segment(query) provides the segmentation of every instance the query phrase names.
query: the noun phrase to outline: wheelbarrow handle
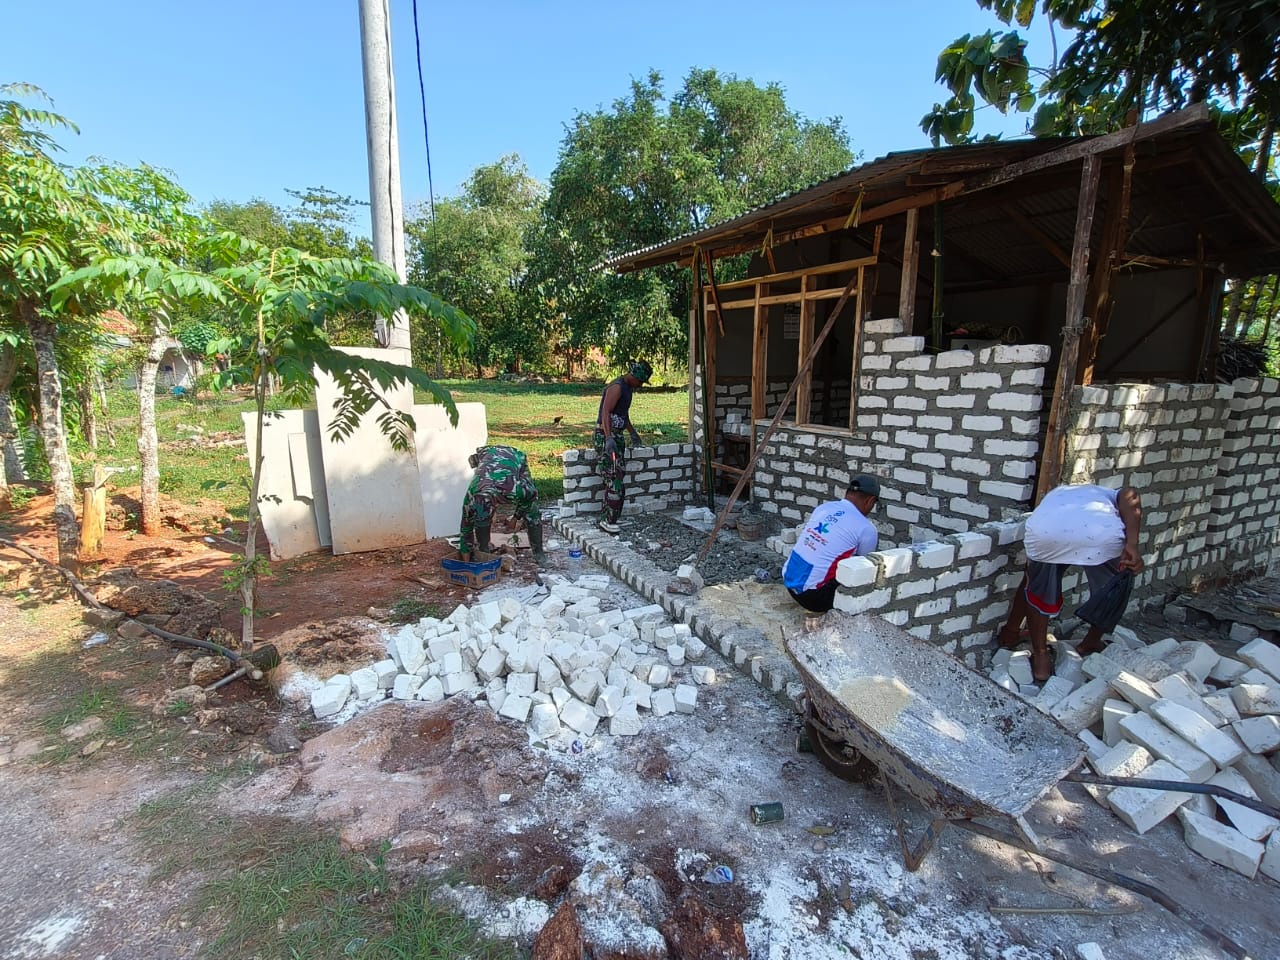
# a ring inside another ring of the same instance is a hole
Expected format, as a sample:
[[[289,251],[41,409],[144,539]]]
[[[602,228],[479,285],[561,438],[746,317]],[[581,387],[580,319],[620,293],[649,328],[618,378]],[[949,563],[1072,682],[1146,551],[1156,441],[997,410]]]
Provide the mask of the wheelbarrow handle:
[[[1096,785],[1128,787],[1209,795],[1228,800],[1280,821],[1280,810],[1256,799],[1217,785],[1153,779],[1145,779],[1138,777],[1119,777],[1100,775],[1077,771],[1062,778],[1068,781]]]

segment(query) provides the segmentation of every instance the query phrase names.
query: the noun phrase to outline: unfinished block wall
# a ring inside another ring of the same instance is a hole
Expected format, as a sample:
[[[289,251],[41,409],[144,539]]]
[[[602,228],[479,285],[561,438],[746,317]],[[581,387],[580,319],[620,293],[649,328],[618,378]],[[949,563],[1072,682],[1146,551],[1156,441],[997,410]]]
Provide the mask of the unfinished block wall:
[[[715,393],[716,403],[714,414],[716,425],[716,460],[721,463],[725,454],[722,438],[724,434],[747,436],[752,415],[751,385],[749,378],[727,378],[716,383]],[[833,380],[829,399],[825,399],[826,391],[824,383],[815,380],[811,392],[811,415],[815,420],[820,418],[827,403],[827,419],[842,426],[848,423],[851,388],[851,381],[847,378]],[[772,418],[791,386],[789,381],[773,380],[768,383],[765,398],[765,417]],[[704,416],[700,372],[699,368],[694,372],[693,387],[695,406],[692,436],[699,437]],[[787,418],[794,420],[794,397]]]
[[[870,472],[883,477],[880,524],[894,542],[919,542],[970,529],[980,523],[1014,517],[1029,509],[1038,454],[1044,368],[1050,349],[1044,345],[999,346],[978,351],[956,350],[933,354],[924,352],[924,338],[903,336],[899,319],[867,321],[862,348],[855,434],[816,427],[778,429],[759,460],[752,496],[787,525],[802,519],[815,504],[841,496],[851,473]]]
[[[1125,384],[1079,387],[1074,390],[1063,482],[1091,482],[1111,487],[1132,486],[1141,494],[1144,508],[1142,548],[1148,567],[1135,583],[1138,595],[1164,595],[1225,576],[1263,572],[1271,560],[1280,521],[1280,465],[1276,464],[1280,441],[1280,382],[1269,379],[1240,379],[1231,384]]]
[[[937,540],[877,551],[865,557],[851,557],[841,561],[837,569],[838,586],[835,607],[850,613],[875,613],[920,638],[937,645],[973,666],[979,665],[990,646],[994,630],[1007,616],[1012,593],[1021,580],[1024,568],[1021,558],[1024,524],[1022,519],[982,523],[972,531],[947,535]]]
[[[1280,537],[1280,381],[1274,378],[1234,380],[1224,433],[1218,476],[1215,481],[1206,537],[1211,549],[1222,552],[1223,574],[1263,574],[1275,557]]]
[[[624,515],[660,510],[685,503],[693,498],[693,444],[679,443],[630,448],[626,450],[626,500]],[[569,449],[563,452],[564,487],[563,504],[577,514],[593,515],[601,511],[603,479],[596,472],[598,455],[593,448]]]

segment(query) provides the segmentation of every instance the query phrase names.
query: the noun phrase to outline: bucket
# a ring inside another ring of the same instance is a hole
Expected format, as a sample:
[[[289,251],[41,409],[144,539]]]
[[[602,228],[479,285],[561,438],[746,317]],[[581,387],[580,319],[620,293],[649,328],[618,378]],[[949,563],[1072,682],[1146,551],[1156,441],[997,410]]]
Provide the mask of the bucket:
[[[737,531],[742,540],[753,541],[760,539],[764,528],[764,519],[754,516],[740,515],[737,519]]]

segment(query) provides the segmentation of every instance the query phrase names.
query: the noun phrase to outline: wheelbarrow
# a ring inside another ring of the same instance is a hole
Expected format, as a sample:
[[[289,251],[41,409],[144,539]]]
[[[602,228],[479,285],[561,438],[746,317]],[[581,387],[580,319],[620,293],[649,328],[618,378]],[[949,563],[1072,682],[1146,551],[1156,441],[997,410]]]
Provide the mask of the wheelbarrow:
[[[1277,817],[1280,813],[1257,801],[1216,786],[1135,778],[1101,777],[1076,772],[1085,756],[1084,744],[1060,724],[948,654],[880,618],[832,612],[784,632],[785,649],[804,679],[803,717],[813,751],[823,765],[842,779],[864,782],[881,779],[906,868],[916,871],[946,827],[953,825],[1058,862],[1146,896],[1187,921],[1234,958],[1249,956],[1235,941],[1188,912],[1154,886],[1044,847],[1025,817],[1029,809],[1062,780],[1215,794]],[[894,790],[902,790],[927,809],[931,822],[919,842],[912,846],[898,808]],[[974,822],[978,818],[993,818],[1012,824],[1013,833]]]

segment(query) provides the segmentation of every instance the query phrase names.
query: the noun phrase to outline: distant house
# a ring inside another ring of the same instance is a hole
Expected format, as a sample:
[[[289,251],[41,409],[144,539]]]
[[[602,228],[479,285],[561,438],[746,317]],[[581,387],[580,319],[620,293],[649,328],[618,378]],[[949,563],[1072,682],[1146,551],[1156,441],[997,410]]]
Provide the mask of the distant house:
[[[202,368],[199,358],[174,337],[167,337],[165,344],[165,352],[161,360],[157,377],[157,388],[168,391],[176,387],[191,389]],[[140,333],[135,323],[118,311],[112,310],[102,314],[101,330],[106,341],[120,351],[132,350],[135,346],[145,347],[147,338]],[[131,369],[119,382],[131,389],[136,389],[138,385],[136,370]]]

